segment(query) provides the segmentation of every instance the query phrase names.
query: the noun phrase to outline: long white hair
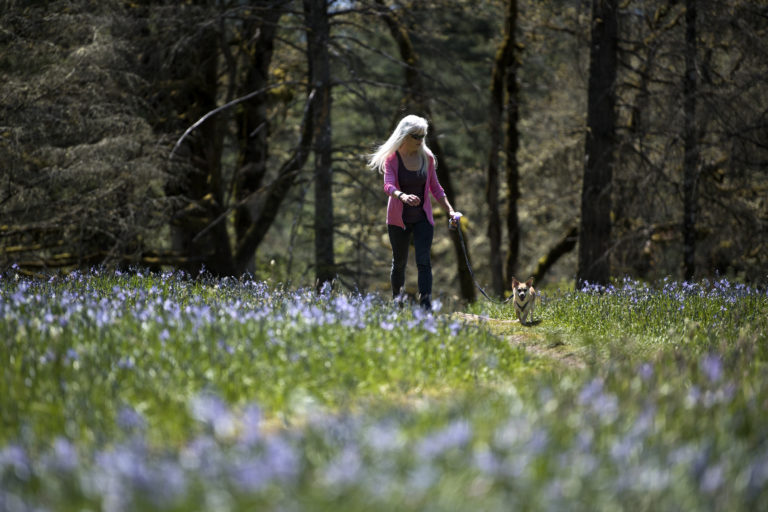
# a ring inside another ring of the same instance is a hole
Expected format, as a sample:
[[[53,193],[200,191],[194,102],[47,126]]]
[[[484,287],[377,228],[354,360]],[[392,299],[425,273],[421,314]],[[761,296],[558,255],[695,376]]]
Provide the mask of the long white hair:
[[[400,147],[407,136],[412,133],[422,133],[426,134],[428,130],[428,121],[421,117],[414,115],[408,115],[400,120],[397,126],[386,142],[380,145],[373,154],[371,154],[367,166],[383,174],[385,163],[390,156]],[[426,172],[428,154],[434,159],[434,156],[427,146],[425,141],[419,147],[419,152],[422,159],[424,172]]]

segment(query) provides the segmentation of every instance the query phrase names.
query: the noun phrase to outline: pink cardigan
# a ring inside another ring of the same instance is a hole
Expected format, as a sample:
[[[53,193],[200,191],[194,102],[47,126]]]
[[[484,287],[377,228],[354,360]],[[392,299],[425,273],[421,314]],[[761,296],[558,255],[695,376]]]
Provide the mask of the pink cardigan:
[[[399,190],[398,173],[398,161],[397,154],[393,153],[385,162],[384,171],[384,191],[389,197],[387,208],[387,224],[393,225],[406,228],[402,220],[403,206],[402,201],[391,195],[395,190]],[[427,193],[429,191],[436,199],[440,199],[446,195],[437,178],[435,167],[435,160],[433,154],[427,150],[428,164],[427,175],[423,205],[422,205],[429,222],[434,226],[431,201]]]

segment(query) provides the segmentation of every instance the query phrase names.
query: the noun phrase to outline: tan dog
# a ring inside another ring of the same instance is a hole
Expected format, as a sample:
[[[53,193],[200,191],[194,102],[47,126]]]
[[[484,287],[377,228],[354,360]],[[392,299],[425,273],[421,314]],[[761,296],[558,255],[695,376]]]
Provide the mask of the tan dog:
[[[514,298],[514,306],[517,317],[522,325],[526,325],[527,320],[530,314],[530,323],[533,323],[533,312],[535,308],[535,304],[536,292],[532,285],[534,278],[530,278],[524,283],[519,282],[516,278],[513,278],[512,283]]]

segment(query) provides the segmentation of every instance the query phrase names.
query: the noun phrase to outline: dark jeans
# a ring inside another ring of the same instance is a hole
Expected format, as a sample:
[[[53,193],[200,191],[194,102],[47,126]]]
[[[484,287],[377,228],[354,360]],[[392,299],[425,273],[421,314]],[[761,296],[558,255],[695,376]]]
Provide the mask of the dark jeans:
[[[405,271],[411,238],[413,238],[415,249],[415,257],[418,273],[418,289],[422,305],[429,307],[432,288],[432,274],[430,254],[434,231],[434,227],[426,219],[416,223],[407,223],[405,229],[392,225],[388,225],[388,232],[393,254],[391,273],[391,282],[393,297],[397,297],[403,290],[405,279]]]

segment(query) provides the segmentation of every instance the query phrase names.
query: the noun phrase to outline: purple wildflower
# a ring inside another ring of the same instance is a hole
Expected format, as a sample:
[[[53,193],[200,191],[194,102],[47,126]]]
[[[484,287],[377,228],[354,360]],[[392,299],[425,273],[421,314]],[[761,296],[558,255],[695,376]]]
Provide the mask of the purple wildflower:
[[[604,392],[604,384],[601,378],[595,378],[583,388],[579,395],[578,400],[580,404],[590,408],[595,413],[604,421],[611,422],[618,416],[618,400],[614,394]]]
[[[721,487],[724,482],[724,471],[722,466],[718,464],[707,468],[701,478],[700,484],[700,488],[702,492],[710,494],[716,492]]]
[[[387,422],[383,423],[378,423],[368,428],[365,432],[365,444],[373,450],[378,453],[393,451],[402,448],[404,441],[399,428],[394,422]]]
[[[271,437],[266,440],[265,456],[266,462],[272,473],[277,480],[284,481],[288,481],[299,473],[300,459],[294,448],[286,441],[279,437]]]
[[[191,403],[192,416],[196,419],[212,428],[214,434],[218,437],[230,437],[234,434],[236,424],[235,419],[227,404],[218,397],[211,394],[203,394],[194,398]]]
[[[723,373],[723,363],[721,358],[715,354],[706,354],[701,360],[699,366],[711,383],[715,383],[721,380]]]
[[[74,445],[68,440],[59,436],[54,442],[52,449],[46,461],[50,467],[56,471],[71,472],[77,468],[78,464],[78,457]]]
[[[263,415],[261,409],[256,405],[249,405],[243,412],[240,417],[240,424],[239,441],[247,446],[252,446],[261,439],[261,434],[260,427]]]
[[[472,431],[470,424],[464,420],[458,420],[453,422],[441,430],[422,439],[416,448],[416,453],[423,458],[435,458],[452,449],[462,447],[471,441]]]
[[[30,461],[24,449],[17,445],[11,444],[0,450],[0,476],[8,469],[12,469],[14,475],[21,480],[28,480],[31,472],[30,465]]]
[[[125,406],[120,409],[117,416],[117,423],[120,428],[126,431],[143,430],[146,425],[146,421],[142,414],[135,410],[133,407]]]
[[[343,448],[341,452],[329,464],[325,469],[324,478],[327,483],[332,486],[344,486],[353,484],[359,477],[360,472],[363,468],[363,462],[357,446],[349,445]]]
[[[646,382],[653,377],[654,373],[654,369],[652,364],[646,362],[641,365],[639,370],[639,374],[642,380]]]
[[[127,357],[125,357],[120,359],[117,363],[118,368],[125,369],[130,369],[128,370],[135,368],[135,359],[131,356]]]

